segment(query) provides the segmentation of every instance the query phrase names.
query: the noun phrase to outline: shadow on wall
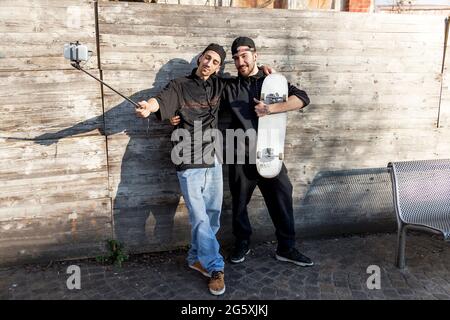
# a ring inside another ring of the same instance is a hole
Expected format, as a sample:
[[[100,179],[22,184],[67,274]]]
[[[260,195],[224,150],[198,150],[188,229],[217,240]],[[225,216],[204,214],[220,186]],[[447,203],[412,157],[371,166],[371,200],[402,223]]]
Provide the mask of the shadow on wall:
[[[321,235],[343,234],[396,231],[396,218],[393,203],[391,180],[387,168],[369,168],[365,169],[339,170],[335,171],[320,171],[314,178],[301,204],[300,215],[296,216],[296,223],[302,236],[312,235],[316,236]]]
[[[151,247],[161,249],[168,248],[180,242],[186,243],[190,236],[190,228],[183,226],[188,224],[188,219],[184,219],[181,225],[174,229],[174,220],[180,199],[180,193],[175,168],[170,158],[171,144],[170,138],[173,127],[167,122],[159,122],[154,115],[146,119],[140,119],[136,117],[133,106],[125,100],[100,116],[78,123],[71,127],[54,133],[47,133],[35,138],[36,143],[47,145],[55,143],[60,139],[81,134],[95,130],[99,130],[102,135],[106,135],[108,143],[108,158],[111,196],[113,200],[113,218],[115,238],[125,244],[127,248],[137,252]],[[190,73],[195,64],[195,57],[191,63],[181,59],[172,59],[159,70],[151,89],[142,90],[133,94],[130,99],[137,102],[147,99],[156,94],[172,79]]]

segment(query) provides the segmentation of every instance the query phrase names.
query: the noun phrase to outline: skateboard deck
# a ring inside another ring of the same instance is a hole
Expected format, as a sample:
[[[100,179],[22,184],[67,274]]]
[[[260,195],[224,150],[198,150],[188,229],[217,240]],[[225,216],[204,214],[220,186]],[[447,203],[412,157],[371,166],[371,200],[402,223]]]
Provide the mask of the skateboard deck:
[[[272,178],[278,175],[282,167],[284,156],[284,147],[287,119],[287,112],[265,115],[258,118],[257,146],[256,149],[256,165],[259,174],[266,178]],[[286,78],[280,74],[270,74],[265,79],[262,86],[260,100],[266,104],[270,104],[287,101],[288,95],[288,86]]]

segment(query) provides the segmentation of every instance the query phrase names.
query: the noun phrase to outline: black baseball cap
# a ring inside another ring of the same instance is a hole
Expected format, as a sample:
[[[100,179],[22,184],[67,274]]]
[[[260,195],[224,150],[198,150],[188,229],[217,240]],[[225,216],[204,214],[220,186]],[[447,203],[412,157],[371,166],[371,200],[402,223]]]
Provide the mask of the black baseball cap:
[[[213,51],[217,53],[220,56],[221,60],[220,64],[223,65],[225,60],[226,54],[225,49],[224,51],[223,47],[218,44],[214,43],[212,43],[208,45],[202,53],[201,55],[208,51]]]
[[[254,42],[251,38],[245,37],[238,37],[233,41],[231,49],[232,53],[232,55],[234,55],[238,52],[238,48],[241,46],[247,46],[251,49],[257,50]]]

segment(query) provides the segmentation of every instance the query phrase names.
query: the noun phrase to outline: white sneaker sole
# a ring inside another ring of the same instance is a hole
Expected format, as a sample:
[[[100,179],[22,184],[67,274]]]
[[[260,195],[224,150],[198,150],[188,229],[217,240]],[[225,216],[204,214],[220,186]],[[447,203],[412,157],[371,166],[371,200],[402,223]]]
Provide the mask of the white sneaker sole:
[[[210,274],[205,272],[200,269],[199,269],[192,265],[189,265],[189,269],[190,268],[199,272],[206,277],[210,278],[211,276]]]
[[[250,253],[250,249],[248,249],[248,250],[241,259],[236,260],[230,259],[231,262],[235,264],[243,262],[245,260],[245,256],[249,254]]]
[[[216,296],[221,295],[225,292],[225,285],[223,289],[219,291],[215,291],[210,289],[209,290],[211,294]]]
[[[305,263],[296,261],[289,259],[286,258],[278,255],[277,253],[276,255],[276,259],[280,261],[289,262],[290,262],[303,267],[312,266],[315,264],[313,262],[309,263]]]

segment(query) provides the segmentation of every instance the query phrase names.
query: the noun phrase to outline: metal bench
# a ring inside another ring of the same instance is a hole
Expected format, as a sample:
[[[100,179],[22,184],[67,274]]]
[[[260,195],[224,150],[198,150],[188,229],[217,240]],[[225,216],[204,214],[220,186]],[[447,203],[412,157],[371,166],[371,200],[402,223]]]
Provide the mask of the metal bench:
[[[407,230],[412,229],[432,232],[443,236],[446,241],[450,241],[450,159],[445,160],[429,160],[397,162],[389,163],[388,166],[391,176],[394,204],[397,218],[398,228],[398,237],[396,257],[396,266],[403,269],[405,265],[405,239]]]

